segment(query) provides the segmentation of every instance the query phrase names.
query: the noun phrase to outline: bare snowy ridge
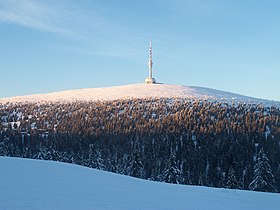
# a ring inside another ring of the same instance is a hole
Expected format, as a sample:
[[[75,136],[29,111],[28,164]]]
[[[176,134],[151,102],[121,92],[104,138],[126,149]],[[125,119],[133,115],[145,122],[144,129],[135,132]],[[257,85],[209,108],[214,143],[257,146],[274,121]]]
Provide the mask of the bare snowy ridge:
[[[151,85],[145,84],[131,84],[129,85],[117,86],[101,88],[92,88],[72,90],[42,94],[38,94],[5,98],[0,99],[0,103],[19,103],[58,102],[87,101],[128,99],[139,98],[168,98],[195,99],[215,101],[223,102],[231,104],[232,103],[239,103],[262,104],[265,106],[276,106],[280,107],[280,101],[273,101],[262,99],[255,98],[237,94],[208,88],[192,86],[177,85],[163,84],[155,84]]]

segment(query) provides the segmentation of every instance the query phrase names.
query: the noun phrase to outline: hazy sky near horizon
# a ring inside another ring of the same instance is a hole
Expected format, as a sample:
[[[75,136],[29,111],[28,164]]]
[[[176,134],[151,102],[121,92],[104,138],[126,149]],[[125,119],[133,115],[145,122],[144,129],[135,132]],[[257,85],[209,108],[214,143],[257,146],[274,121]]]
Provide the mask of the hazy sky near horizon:
[[[111,86],[135,83],[142,83],[148,75],[148,63],[149,40],[153,40],[154,77],[161,83],[208,87],[261,98],[280,100],[280,1],[276,0],[248,0],[244,1],[240,0],[229,1],[223,0],[148,0],[136,1],[122,0],[118,1],[108,0],[0,0],[0,98],[13,96],[82,88]]]

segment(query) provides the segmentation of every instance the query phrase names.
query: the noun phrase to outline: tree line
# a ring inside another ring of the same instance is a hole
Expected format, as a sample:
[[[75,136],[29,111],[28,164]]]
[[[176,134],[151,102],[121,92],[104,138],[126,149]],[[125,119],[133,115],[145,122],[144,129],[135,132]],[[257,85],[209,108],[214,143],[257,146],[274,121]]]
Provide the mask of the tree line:
[[[0,155],[41,159],[67,162],[150,180],[182,184],[275,192],[280,192],[280,112],[279,107],[266,107],[261,104],[247,104],[243,103],[233,104],[217,101],[177,99],[150,99],[131,99],[127,100],[57,103],[52,102],[32,103],[12,103],[0,104]]]

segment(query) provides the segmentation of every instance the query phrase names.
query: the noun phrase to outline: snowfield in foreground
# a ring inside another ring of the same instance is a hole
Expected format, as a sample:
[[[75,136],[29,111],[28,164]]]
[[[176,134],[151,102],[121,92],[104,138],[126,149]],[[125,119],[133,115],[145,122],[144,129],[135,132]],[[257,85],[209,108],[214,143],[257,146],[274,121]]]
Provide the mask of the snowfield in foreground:
[[[213,89],[200,87],[178,85],[160,84],[146,85],[148,84],[130,84],[132,85],[117,86],[113,87],[99,88],[95,88],[72,90],[51,93],[43,94],[39,94],[23,96],[19,96],[8,98],[4,98],[0,99],[0,103],[13,102],[29,102],[52,101],[52,102],[61,101],[67,102],[68,101],[77,101],[75,100],[83,101],[106,100],[126,99],[137,98],[182,98],[212,100],[216,100],[228,102],[262,103],[268,105],[280,104],[280,102],[266,100],[254,98],[228,92],[221,91]]]
[[[166,209],[213,210],[225,209],[230,210],[246,210],[250,209],[259,210],[280,210],[280,194],[265,193],[248,191],[231,190],[205,187],[177,185],[148,181],[111,173],[74,165],[56,162],[15,158],[0,157],[0,209],[154,209]]]

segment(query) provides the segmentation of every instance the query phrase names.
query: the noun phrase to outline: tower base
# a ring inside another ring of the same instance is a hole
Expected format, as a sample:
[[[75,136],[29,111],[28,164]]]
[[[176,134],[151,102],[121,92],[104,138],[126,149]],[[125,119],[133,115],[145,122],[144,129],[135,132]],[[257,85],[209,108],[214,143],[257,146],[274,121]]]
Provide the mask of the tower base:
[[[155,78],[154,78],[149,77],[145,79],[145,83],[148,84],[155,84],[156,82]]]

